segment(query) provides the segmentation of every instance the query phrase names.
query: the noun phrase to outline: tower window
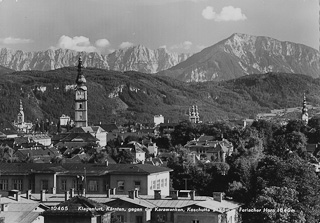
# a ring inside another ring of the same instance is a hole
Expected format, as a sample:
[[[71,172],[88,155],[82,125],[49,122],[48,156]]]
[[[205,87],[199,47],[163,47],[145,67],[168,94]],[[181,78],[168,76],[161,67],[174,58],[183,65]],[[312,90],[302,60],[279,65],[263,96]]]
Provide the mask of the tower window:
[[[82,104],[79,104],[79,109],[82,109]]]

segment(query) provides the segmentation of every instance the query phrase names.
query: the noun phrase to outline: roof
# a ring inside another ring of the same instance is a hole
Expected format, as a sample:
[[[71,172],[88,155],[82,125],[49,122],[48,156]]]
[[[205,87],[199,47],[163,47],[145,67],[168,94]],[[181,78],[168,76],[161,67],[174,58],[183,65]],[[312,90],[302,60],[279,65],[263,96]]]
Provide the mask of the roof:
[[[86,127],[76,127],[72,129],[71,129],[70,133],[96,133],[105,132],[105,130],[99,126],[88,126]]]
[[[98,176],[108,174],[132,174],[145,175],[162,172],[168,172],[173,170],[165,167],[161,167],[144,164],[108,164],[108,167],[104,164],[96,164],[74,163],[64,163],[60,164],[52,163],[0,163],[1,175],[28,175],[34,173],[56,173],[60,175],[67,175],[84,174],[84,169],[86,169],[86,175],[94,175]]]
[[[8,205],[8,211],[1,211],[0,214],[0,218],[3,217],[5,218],[5,223],[30,223],[34,221],[40,214],[45,208],[44,206],[36,201],[34,201],[21,197],[20,201],[16,201],[16,200],[10,197],[2,197],[1,199],[1,203],[7,203]]]
[[[96,124],[96,126],[99,126],[103,129],[108,132],[119,131],[119,129],[116,124]]]
[[[96,142],[100,140],[90,134],[89,132],[72,132],[59,141],[64,142]]]
[[[72,198],[57,205],[57,207],[60,207],[55,210],[53,209],[48,210],[43,213],[44,216],[51,215],[87,215],[92,216],[107,212],[106,210],[106,206],[91,199],[81,196],[76,196]],[[61,207],[63,207],[63,208],[68,207],[68,211],[67,212],[63,209],[62,211]]]

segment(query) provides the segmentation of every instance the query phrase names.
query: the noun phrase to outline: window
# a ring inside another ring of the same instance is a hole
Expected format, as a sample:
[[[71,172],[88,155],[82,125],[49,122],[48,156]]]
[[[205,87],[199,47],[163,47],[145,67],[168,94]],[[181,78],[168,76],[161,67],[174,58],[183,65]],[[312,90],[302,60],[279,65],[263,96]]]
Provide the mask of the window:
[[[98,181],[94,180],[89,180],[88,183],[88,191],[98,191]]]
[[[153,189],[156,189],[156,181],[152,181]]]
[[[13,189],[18,190],[22,190],[22,180],[20,179],[16,179],[14,180],[13,181]]]
[[[157,222],[166,222],[167,220],[167,214],[165,213],[161,213],[157,214],[156,218]]]
[[[165,186],[167,186],[167,177],[165,180]]]
[[[79,109],[82,109],[82,104],[79,104]]]
[[[124,181],[118,181],[117,184],[117,190],[120,191],[124,191]]]
[[[161,187],[164,187],[164,179],[161,179]]]
[[[157,182],[157,189],[160,189],[160,179],[158,179]]]
[[[142,222],[143,217],[141,216],[136,216],[136,223],[142,223],[143,221]]]
[[[48,180],[41,180],[40,184],[41,182],[41,190],[48,190],[49,188],[49,184]]]
[[[200,221],[196,219],[191,221],[193,222],[191,223],[200,223]]]
[[[67,189],[67,180],[63,179],[61,181],[61,189],[62,191],[66,191]]]
[[[103,191],[108,191],[106,190],[110,189],[109,182],[106,180],[104,180],[103,183],[104,187],[103,185]]]
[[[3,179],[1,180],[0,181],[0,190],[8,190],[8,180]]]
[[[134,187],[135,189],[139,189],[140,191],[141,183],[140,181],[134,181]]]
[[[116,217],[118,218],[119,222],[124,222],[125,221],[124,216],[125,215],[117,215]]]

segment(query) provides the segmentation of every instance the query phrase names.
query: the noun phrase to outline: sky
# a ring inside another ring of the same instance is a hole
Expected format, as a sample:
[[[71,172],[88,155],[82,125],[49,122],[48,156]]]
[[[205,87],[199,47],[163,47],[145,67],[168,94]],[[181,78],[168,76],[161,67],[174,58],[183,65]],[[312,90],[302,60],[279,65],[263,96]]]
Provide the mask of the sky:
[[[170,51],[182,53],[194,53],[213,45],[235,33],[243,33],[258,36],[267,36],[283,41],[289,41],[303,44],[319,50],[319,5],[317,0],[0,0],[0,48],[8,48],[26,51],[40,51],[60,48],[107,54],[117,49],[135,45],[143,45],[151,49],[166,48]]]

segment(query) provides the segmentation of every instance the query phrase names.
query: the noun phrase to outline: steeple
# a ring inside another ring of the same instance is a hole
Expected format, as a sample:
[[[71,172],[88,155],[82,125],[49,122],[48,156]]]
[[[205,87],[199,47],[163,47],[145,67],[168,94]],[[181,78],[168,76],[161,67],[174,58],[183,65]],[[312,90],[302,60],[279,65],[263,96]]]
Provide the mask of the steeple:
[[[20,105],[19,112],[17,117],[17,121],[19,125],[20,124],[24,123],[24,115],[22,101],[20,98]]]
[[[76,80],[76,84],[77,84],[76,88],[75,101],[75,127],[87,127],[88,125],[87,105],[87,91],[86,80],[83,74],[82,67],[83,69],[81,56],[80,55],[78,62],[78,74]]]
[[[305,94],[304,92],[303,101],[302,111],[301,120],[306,124],[308,124],[308,112],[306,98]]]
[[[199,123],[199,114],[198,107],[197,105],[193,105],[193,106],[189,108],[189,121],[192,123]]]
[[[76,81],[76,83],[79,87],[79,85],[81,86],[86,84],[86,80],[83,74],[82,69],[83,68],[81,55],[80,55],[78,60],[78,64],[77,69],[78,67],[78,73]]]

